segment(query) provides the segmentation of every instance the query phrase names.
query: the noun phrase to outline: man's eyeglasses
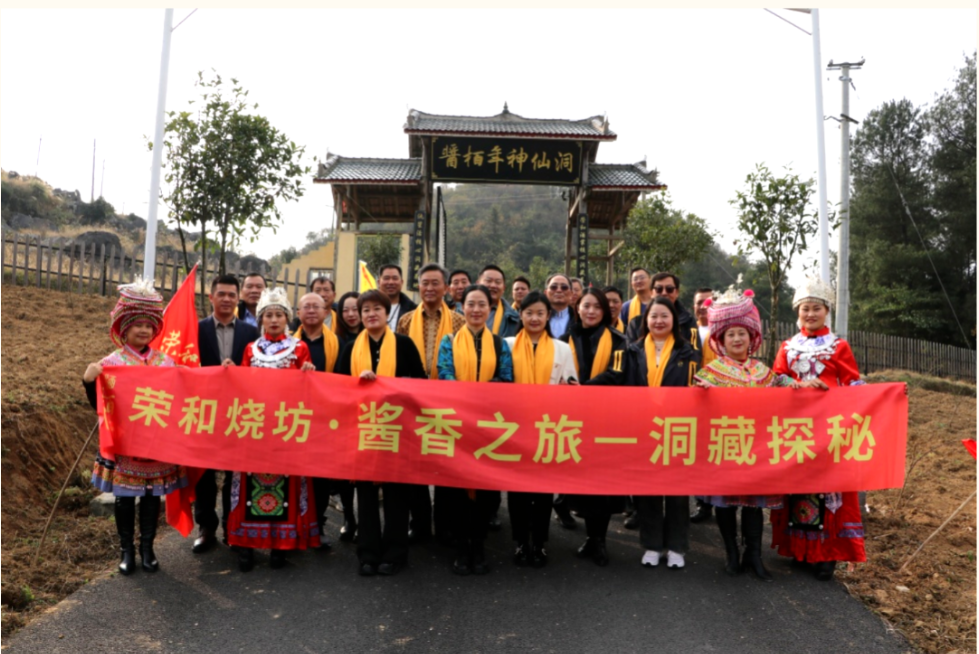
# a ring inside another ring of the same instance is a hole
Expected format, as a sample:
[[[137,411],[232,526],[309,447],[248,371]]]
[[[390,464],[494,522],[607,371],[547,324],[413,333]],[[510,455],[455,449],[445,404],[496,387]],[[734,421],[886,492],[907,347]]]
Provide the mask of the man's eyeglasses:
[[[570,290],[570,286],[567,284],[552,284],[549,286],[549,290],[554,291],[566,291]]]
[[[667,286],[654,286],[654,291],[657,293],[665,293],[669,294],[675,292],[677,287],[671,285]]]

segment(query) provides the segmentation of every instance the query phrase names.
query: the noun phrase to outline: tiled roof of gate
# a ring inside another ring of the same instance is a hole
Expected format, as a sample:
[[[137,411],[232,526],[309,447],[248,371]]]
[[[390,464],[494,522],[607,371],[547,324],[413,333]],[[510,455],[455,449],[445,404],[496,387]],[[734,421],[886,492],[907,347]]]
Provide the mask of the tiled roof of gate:
[[[609,129],[607,118],[598,115],[579,120],[549,119],[539,119],[527,118],[511,113],[504,105],[504,111],[494,116],[482,117],[437,115],[429,114],[416,110],[411,110],[404,128],[405,132],[411,134],[452,134],[539,137],[610,141],[617,139],[616,134]]]
[[[402,159],[376,158],[352,158],[329,154],[326,162],[320,164],[313,182],[320,183],[338,183],[343,182],[389,184],[418,184],[422,178],[420,158]]]

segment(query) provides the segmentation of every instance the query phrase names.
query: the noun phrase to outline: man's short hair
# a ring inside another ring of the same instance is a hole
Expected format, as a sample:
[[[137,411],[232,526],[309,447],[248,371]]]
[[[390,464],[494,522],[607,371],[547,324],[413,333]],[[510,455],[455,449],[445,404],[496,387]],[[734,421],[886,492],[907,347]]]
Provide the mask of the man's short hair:
[[[478,279],[482,278],[482,277],[485,272],[490,270],[498,272],[503,276],[505,284],[506,278],[505,274],[500,267],[494,264],[488,264],[482,268],[477,278]]]
[[[331,286],[331,291],[335,293],[336,289],[334,281],[330,278],[326,276],[319,276],[310,281],[308,287],[308,291],[312,292],[316,285],[323,283],[327,283]]]
[[[526,277],[521,275],[522,276],[517,276],[513,281],[514,284],[518,282],[521,282],[527,285],[528,289],[532,288],[532,285],[530,281]]]
[[[702,287],[697,289],[696,288],[695,294],[709,293],[713,293],[713,289],[708,287]]]
[[[243,281],[249,278],[254,277],[260,277],[263,279],[263,283],[268,287],[268,281],[262,273],[256,271],[252,271],[244,275]]]
[[[601,289],[602,293],[607,295],[609,292],[615,293],[619,296],[620,300],[623,299],[624,296],[621,290],[611,284],[610,286],[606,286]]]
[[[664,271],[656,274],[652,277],[652,283],[654,284],[667,278],[671,278],[675,286],[679,289],[681,284],[678,276],[671,272]]]
[[[441,273],[443,278],[444,283],[448,284],[448,277],[446,269],[439,264],[434,262],[431,262],[421,267],[418,274],[419,281],[423,274],[428,272],[437,271]]]
[[[564,279],[568,280],[569,287],[571,283],[570,277],[560,272],[550,274],[545,281],[545,291],[549,286],[551,281],[555,278],[560,276],[566,278]]]
[[[639,266],[641,267],[635,267],[630,270],[630,280],[634,273],[638,271],[642,271],[646,273],[647,275],[651,275],[652,273],[647,268],[643,267]]]
[[[227,274],[223,275],[215,276],[212,280],[210,288],[212,295],[215,291],[216,286],[220,284],[225,285],[232,285],[236,288],[236,293],[240,291],[240,284],[236,276]]]
[[[570,281],[573,286],[574,283],[578,283],[584,290],[584,283],[582,279],[577,277],[573,277]]]
[[[378,277],[382,276],[386,270],[391,269],[397,270],[399,277],[403,278],[403,273],[401,268],[398,264],[389,263],[381,266],[378,273]]]
[[[449,281],[450,281],[458,275],[464,275],[468,281],[471,281],[471,275],[466,270],[462,269],[456,269],[451,271],[448,277]]]

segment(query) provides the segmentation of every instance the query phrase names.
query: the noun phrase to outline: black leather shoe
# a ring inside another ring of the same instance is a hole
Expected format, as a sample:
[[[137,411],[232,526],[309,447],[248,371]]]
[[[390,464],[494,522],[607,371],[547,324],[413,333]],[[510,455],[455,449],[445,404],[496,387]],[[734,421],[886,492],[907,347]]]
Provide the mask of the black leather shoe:
[[[469,554],[459,555],[453,560],[452,573],[462,576],[466,576],[472,573],[469,558]]]
[[[350,542],[354,540],[357,529],[357,523],[352,521],[345,521],[340,530],[340,535],[339,537],[341,541]]]
[[[485,559],[485,555],[481,553],[473,555],[471,570],[474,575],[486,575],[489,571],[489,566]]]
[[[705,522],[712,517],[712,505],[710,504],[698,501],[696,510],[690,517],[690,522],[696,524]]]
[[[200,554],[212,550],[217,544],[217,539],[215,533],[212,531],[202,529],[199,537],[194,540],[192,550],[193,554]]]
[[[489,519],[488,525],[488,529],[495,532],[502,530],[502,523],[497,512]]]
[[[548,558],[546,551],[542,546],[535,546],[531,554],[530,561],[532,567],[537,568],[542,568],[546,566]]]
[[[392,562],[386,562],[379,565],[377,571],[381,575],[388,576],[392,576],[397,574],[401,569],[401,564]]]
[[[136,566],[135,561],[135,546],[131,543],[127,546],[123,546],[121,550],[121,560],[118,567],[120,573],[125,576],[131,575],[135,570]]]
[[[593,559],[596,564],[603,567],[609,565],[609,558],[604,540],[596,542],[595,551],[593,555]]]
[[[530,548],[528,544],[519,544],[515,550],[513,558],[514,563],[519,567],[525,567],[531,562],[530,553]]]
[[[824,581],[828,581],[832,579],[835,573],[836,563],[835,561],[822,561],[824,562],[819,562],[814,565],[814,572],[816,580]]]
[[[285,566],[287,562],[286,553],[282,550],[272,549],[270,555],[270,567],[273,569],[280,569]]]
[[[625,519],[623,525],[627,529],[634,530],[639,528],[639,524],[638,513],[634,513],[634,514]]]
[[[432,534],[429,532],[424,532],[414,529],[409,529],[408,536],[409,543],[414,544],[418,544],[430,541],[432,540]]]
[[[570,510],[563,504],[557,504],[553,507],[562,527],[569,529],[575,529],[577,526],[577,522],[571,514]]]
[[[362,563],[359,569],[359,576],[373,576],[377,574],[377,569],[374,564],[368,563]]]
[[[594,556],[598,542],[592,538],[586,538],[585,542],[577,549],[576,555],[580,558],[589,558]]]
[[[237,557],[239,570],[244,573],[246,573],[252,570],[254,566],[254,556],[252,548],[239,547]]]

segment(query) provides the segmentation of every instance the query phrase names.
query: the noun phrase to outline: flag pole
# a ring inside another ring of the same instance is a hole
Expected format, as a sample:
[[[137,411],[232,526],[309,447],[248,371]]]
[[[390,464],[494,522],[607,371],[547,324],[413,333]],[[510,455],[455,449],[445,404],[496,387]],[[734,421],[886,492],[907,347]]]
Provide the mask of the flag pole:
[[[156,120],[153,143],[150,193],[145,243],[143,279],[155,279],[157,218],[159,199],[160,173],[162,164],[163,136],[170,50],[173,16],[174,9],[168,8],[165,12]]]

